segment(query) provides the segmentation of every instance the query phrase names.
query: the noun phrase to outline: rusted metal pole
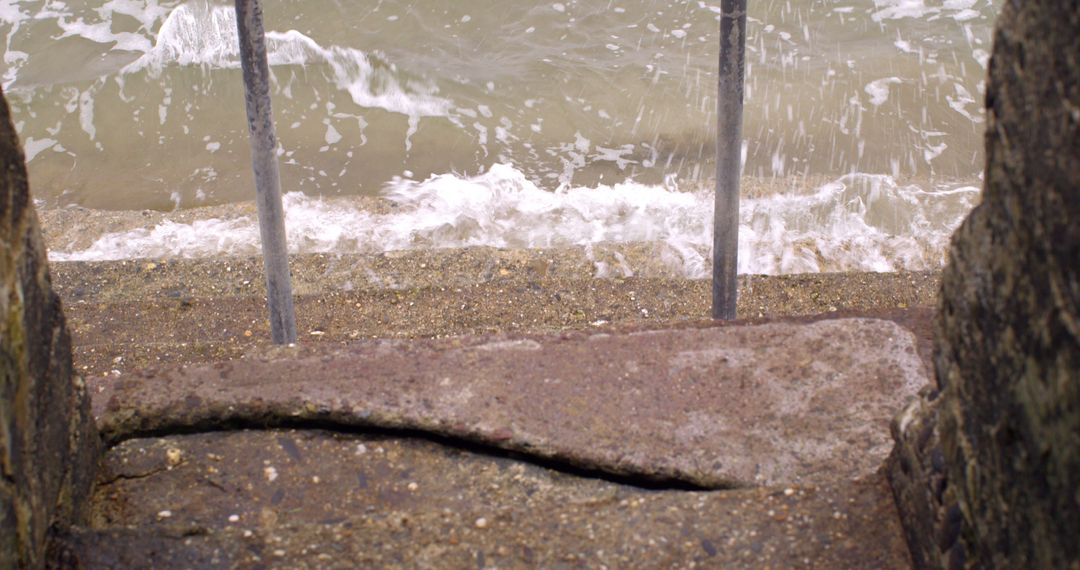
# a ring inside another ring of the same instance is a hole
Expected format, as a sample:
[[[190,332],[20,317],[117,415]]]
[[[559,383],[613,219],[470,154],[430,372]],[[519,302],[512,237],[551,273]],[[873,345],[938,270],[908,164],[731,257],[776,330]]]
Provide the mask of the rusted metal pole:
[[[739,183],[741,171],[742,133],[745,67],[746,0],[721,0],[719,76],[717,112],[718,120],[717,145],[717,187],[715,196],[712,301],[712,315],[714,319],[731,320],[736,317],[737,291],[737,266],[739,211]]]
[[[235,0],[241,64],[245,86],[245,96],[256,186],[256,198],[267,285],[267,297],[273,343],[286,344],[295,342],[297,337],[290,275],[288,265],[287,248],[277,155],[277,143],[273,122],[269,90],[270,80],[261,6],[259,0]]]

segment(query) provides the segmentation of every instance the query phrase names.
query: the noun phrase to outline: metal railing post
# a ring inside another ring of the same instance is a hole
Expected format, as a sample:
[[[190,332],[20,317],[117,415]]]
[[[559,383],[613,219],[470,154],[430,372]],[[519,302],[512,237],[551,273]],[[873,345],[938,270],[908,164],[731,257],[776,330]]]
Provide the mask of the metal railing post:
[[[741,171],[742,133],[745,70],[746,0],[721,0],[719,72],[717,112],[718,121],[717,144],[717,186],[715,195],[712,300],[712,315],[714,319],[729,320],[736,318],[739,205],[739,182]]]
[[[290,275],[288,265],[287,248],[277,155],[277,143],[273,122],[269,88],[270,80],[261,6],[259,0],[235,0],[240,50],[240,57],[245,87],[245,97],[256,188],[256,198],[267,285],[267,298],[273,342],[277,344],[294,343],[297,337]]]

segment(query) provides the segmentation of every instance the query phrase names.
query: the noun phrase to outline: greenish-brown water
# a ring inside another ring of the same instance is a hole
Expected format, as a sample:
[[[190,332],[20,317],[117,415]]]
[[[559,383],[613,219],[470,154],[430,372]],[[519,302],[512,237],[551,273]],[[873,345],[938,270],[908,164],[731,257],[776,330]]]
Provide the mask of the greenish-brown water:
[[[290,0],[266,4],[266,15],[284,191],[291,194],[289,223],[294,252],[370,252],[421,247],[551,247],[605,242],[660,241],[680,252],[686,275],[703,275],[711,235],[708,191],[714,172],[717,3],[646,0],[584,0],[544,3],[515,0],[457,2],[386,0],[362,3]],[[976,199],[982,168],[982,95],[996,0],[770,0],[750,2],[744,174],[759,191],[743,202],[740,271],[766,273],[847,270],[933,269],[941,266],[946,238]],[[25,144],[36,197],[47,210],[75,205],[110,212],[201,208],[203,222],[222,219],[220,207],[251,199],[249,156],[232,10],[228,3],[144,0],[10,1],[0,9],[4,86]],[[57,247],[57,259],[103,259],[173,255],[184,257],[251,252],[252,225],[245,223],[178,227],[149,226],[132,235],[95,235],[95,248]],[[328,207],[321,199],[380,196],[394,206],[391,214],[377,215],[361,206]]]

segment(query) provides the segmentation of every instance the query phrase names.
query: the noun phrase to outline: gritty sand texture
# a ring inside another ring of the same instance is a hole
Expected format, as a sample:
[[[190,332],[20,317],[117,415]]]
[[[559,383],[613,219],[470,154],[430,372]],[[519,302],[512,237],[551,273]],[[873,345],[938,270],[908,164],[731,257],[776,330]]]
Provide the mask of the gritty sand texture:
[[[369,256],[310,255],[293,257],[292,269],[301,344],[342,343],[364,338],[421,338],[498,333],[527,334],[614,328],[654,328],[707,322],[710,312],[709,281],[679,278],[655,258],[652,246],[634,244],[584,250],[501,250],[486,248],[411,251]],[[52,264],[55,286],[62,296],[75,340],[75,367],[86,376],[122,372],[150,365],[230,360],[269,345],[261,259],[252,258],[182,259]],[[866,315],[902,318],[908,309],[925,310],[936,303],[938,273],[851,273],[740,277],[739,317],[746,320],[818,315]],[[618,266],[620,258],[634,275],[595,279],[599,269]],[[921,344],[927,336],[916,330]]]

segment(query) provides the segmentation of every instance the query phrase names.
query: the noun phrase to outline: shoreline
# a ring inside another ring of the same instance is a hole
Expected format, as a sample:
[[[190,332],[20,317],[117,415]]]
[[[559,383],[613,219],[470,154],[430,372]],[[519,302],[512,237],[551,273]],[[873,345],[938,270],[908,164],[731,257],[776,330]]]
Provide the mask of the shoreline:
[[[283,196],[290,251],[296,254],[326,254],[369,255],[426,249],[485,247],[514,249],[603,248],[610,244],[645,244],[653,249],[646,261],[664,260],[673,273],[693,279],[709,276],[713,202],[711,193],[629,185],[594,189],[571,188],[555,192],[540,191],[519,172],[504,167],[474,178],[445,177],[418,183],[403,181],[379,197],[315,197],[293,192]],[[740,207],[740,272],[775,274],[865,271],[933,271],[943,267],[952,230],[969,210],[979,191],[973,185],[933,192],[901,185],[887,176],[852,174],[803,193],[788,187],[785,180],[773,181],[774,191],[761,193],[748,181]],[[260,255],[258,224],[252,202],[172,211],[108,211],[71,208],[43,210],[40,215],[47,245],[53,261],[149,258],[183,258]],[[624,276],[641,272],[631,263]]]

